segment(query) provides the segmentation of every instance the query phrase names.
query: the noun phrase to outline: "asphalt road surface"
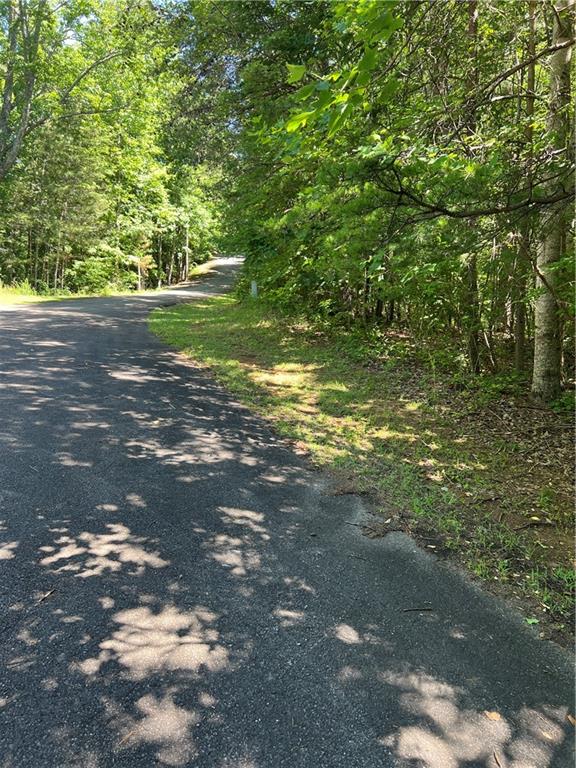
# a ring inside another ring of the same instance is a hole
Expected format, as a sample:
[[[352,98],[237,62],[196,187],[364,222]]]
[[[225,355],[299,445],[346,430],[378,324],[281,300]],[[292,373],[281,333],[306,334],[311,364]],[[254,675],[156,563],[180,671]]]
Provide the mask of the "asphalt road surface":
[[[9,308],[0,311],[0,578],[1,602],[0,768],[79,768],[197,766],[204,768],[367,768],[392,766],[436,768],[545,768],[571,766],[574,729],[565,716],[573,710],[572,674],[567,655],[543,640],[518,617],[397,533],[376,541],[363,536],[358,526],[369,514],[358,497],[333,495],[327,481],[201,370],[162,344],[147,329],[147,314],[153,306],[220,293],[230,286],[237,262],[219,259],[216,273],[193,286],[146,296],[74,300]]]

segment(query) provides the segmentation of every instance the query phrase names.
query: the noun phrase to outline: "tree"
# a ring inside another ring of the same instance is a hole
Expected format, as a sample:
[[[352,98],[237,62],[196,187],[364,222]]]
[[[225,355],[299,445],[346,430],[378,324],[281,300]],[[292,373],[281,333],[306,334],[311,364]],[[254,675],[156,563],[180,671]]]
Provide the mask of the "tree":
[[[468,371],[524,370],[527,342],[534,340],[534,311],[552,296],[565,315],[568,286],[565,259],[560,255],[535,295],[528,276],[532,270],[545,274],[532,258],[532,239],[541,232],[553,243],[545,222],[566,221],[573,198],[573,160],[552,141],[546,122],[546,90],[555,88],[549,65],[567,56],[574,43],[571,32],[553,33],[551,5],[509,5],[448,2],[436,4],[366,1],[321,3],[269,2],[227,4],[216,9],[209,1],[192,3],[194,45],[186,45],[182,74],[190,73],[185,95],[195,100],[214,71],[220,82],[203,105],[202,123],[213,126],[203,153],[226,146],[231,147],[229,166],[234,169],[227,220],[231,247],[246,254],[246,276],[257,279],[264,297],[288,308],[344,323],[400,323],[433,344],[442,336],[448,346],[454,343],[453,367],[468,359]],[[538,334],[536,370],[542,347],[554,350],[553,336]],[[565,334],[563,318],[557,313],[559,335]],[[558,385],[543,395],[548,399],[558,393]]]
[[[30,128],[31,109],[38,77],[39,57],[41,45],[41,34],[50,13],[49,0],[37,0],[37,2],[17,2],[17,0],[5,0],[0,7],[1,17],[5,22],[2,27],[5,32],[5,37],[0,48],[1,62],[3,66],[0,120],[0,179],[4,178],[15,162],[21,149],[24,138]]]
[[[536,285],[538,290],[535,306],[535,341],[532,392],[547,402],[559,396],[561,380],[561,311],[557,290],[559,279],[558,269],[568,246],[568,212],[564,207],[553,208],[544,215],[542,237],[538,252]],[[573,184],[573,176],[566,176],[561,170],[574,167],[574,145],[570,122],[571,99],[570,66],[572,47],[566,44],[574,39],[574,0],[556,0],[553,6],[553,22],[552,47],[557,48],[552,55],[550,65],[549,101],[547,127],[549,155],[554,158],[551,168],[559,168],[559,172],[551,176],[546,186],[547,192],[552,196],[556,193],[564,193],[567,182]]]
[[[59,4],[38,0],[11,0],[3,6],[6,21],[0,28],[0,61],[3,65],[3,106],[0,139],[3,143],[0,200],[0,279],[9,282],[27,280],[38,290],[99,290],[155,284],[186,277],[188,269],[177,263],[186,247],[188,262],[205,260],[214,249],[218,231],[216,208],[220,201],[206,181],[211,171],[183,172],[175,167],[175,155],[169,142],[169,102],[181,85],[180,73],[174,63],[175,46],[170,23],[147,2],[113,2],[109,0],[81,0]],[[187,199],[194,199],[200,215],[192,219]]]

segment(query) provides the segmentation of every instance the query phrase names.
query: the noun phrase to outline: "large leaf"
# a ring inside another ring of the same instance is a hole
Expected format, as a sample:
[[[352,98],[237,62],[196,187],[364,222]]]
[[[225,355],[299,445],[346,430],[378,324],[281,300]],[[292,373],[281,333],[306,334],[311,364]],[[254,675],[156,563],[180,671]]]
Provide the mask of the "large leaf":
[[[289,133],[295,132],[300,128],[305,126],[310,118],[316,114],[314,110],[310,111],[302,112],[291,116],[287,121],[285,125],[285,130]]]
[[[288,74],[287,82],[290,84],[294,84],[300,81],[305,75],[307,70],[306,65],[297,65],[287,64]]]
[[[376,65],[377,61],[377,50],[374,48],[366,47],[364,54],[358,65],[358,69],[364,71],[368,70],[372,70]]]
[[[328,124],[328,137],[330,138],[342,128],[348,116],[353,108],[351,104],[340,105],[331,112]]]

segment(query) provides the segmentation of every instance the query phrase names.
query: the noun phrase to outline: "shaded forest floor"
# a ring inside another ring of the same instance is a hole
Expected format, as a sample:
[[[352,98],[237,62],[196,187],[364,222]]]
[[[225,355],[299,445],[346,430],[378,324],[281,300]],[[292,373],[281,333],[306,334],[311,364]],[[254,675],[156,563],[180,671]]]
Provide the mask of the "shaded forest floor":
[[[273,421],[278,432],[295,443],[318,466],[334,474],[336,494],[365,493],[378,515],[364,533],[369,536],[383,536],[394,529],[409,532],[426,548],[462,566],[523,610],[527,622],[538,626],[541,636],[567,642],[571,641],[574,594],[573,529],[573,423],[570,411],[541,409],[518,395],[502,394],[501,388],[487,386],[471,390],[455,389],[453,381],[422,356],[420,347],[405,335],[390,333],[379,341],[377,354],[365,336],[323,328],[277,315],[260,302],[239,303],[229,296],[154,311],[150,321],[153,332],[210,368],[220,380],[245,403]]]

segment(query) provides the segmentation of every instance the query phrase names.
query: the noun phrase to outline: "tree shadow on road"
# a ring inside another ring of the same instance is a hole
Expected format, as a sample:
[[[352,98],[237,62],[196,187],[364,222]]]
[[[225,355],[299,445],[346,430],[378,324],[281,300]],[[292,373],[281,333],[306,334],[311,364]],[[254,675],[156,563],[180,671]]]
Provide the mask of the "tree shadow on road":
[[[26,313],[26,320],[8,322],[2,343],[6,361],[0,398],[6,421],[0,439],[0,493],[3,509],[0,547],[3,675],[0,697],[2,768],[103,768],[111,765],[276,768],[283,766],[425,766],[429,768],[550,768],[570,764],[564,660],[551,646],[540,645],[513,619],[504,618],[498,605],[397,536],[378,541],[363,539],[349,520],[359,511],[359,500],[324,493],[323,481],[262,424],[206,376],[147,336],[147,352],[138,351],[145,332],[141,307],[134,303],[131,337],[106,305],[74,303]]]

